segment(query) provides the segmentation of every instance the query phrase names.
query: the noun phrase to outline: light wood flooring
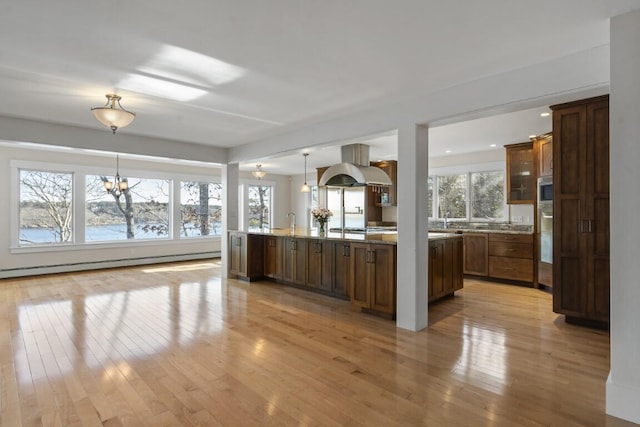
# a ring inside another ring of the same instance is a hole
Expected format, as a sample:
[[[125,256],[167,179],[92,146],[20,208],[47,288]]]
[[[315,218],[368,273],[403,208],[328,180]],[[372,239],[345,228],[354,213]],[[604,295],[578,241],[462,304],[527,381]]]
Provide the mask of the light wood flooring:
[[[416,334],[396,328],[394,322],[353,311],[347,302],[267,282],[249,284],[235,280],[221,281],[218,260],[5,280],[0,281],[0,426],[75,426],[250,425],[483,426],[626,426],[632,424],[604,415],[605,383],[609,368],[609,338],[606,333],[565,324],[563,318],[552,313],[550,295],[539,290],[472,280],[455,297],[430,306],[430,328]]]

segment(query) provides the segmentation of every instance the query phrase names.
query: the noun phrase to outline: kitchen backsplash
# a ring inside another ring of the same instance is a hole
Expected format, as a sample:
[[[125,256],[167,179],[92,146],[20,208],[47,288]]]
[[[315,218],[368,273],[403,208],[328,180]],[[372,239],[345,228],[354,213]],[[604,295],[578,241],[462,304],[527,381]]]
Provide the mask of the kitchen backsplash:
[[[446,228],[449,229],[461,229],[484,230],[503,230],[529,232],[533,232],[533,225],[527,224],[518,224],[499,222],[478,222],[456,221],[455,222],[449,221]],[[428,228],[431,230],[440,230],[445,229],[443,221],[429,221]]]

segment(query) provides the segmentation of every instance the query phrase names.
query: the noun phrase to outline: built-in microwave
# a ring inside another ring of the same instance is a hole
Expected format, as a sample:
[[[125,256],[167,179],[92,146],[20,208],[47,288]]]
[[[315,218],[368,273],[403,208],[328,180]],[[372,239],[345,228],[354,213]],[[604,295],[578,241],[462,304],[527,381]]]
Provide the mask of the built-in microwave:
[[[549,204],[553,202],[553,177],[539,177],[538,180],[538,204]]]

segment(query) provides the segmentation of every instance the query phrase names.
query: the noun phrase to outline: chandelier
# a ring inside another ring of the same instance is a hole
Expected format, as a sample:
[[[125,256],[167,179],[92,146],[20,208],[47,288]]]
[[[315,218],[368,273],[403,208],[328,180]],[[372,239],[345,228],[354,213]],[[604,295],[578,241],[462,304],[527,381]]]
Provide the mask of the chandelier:
[[[128,182],[126,178],[121,178],[119,174],[119,156],[118,153],[116,158],[117,162],[116,174],[113,182],[109,181],[106,177],[102,177],[104,187],[107,193],[114,194],[118,196],[123,193],[128,189]]]
[[[135,119],[135,113],[125,110],[120,103],[121,97],[115,94],[106,94],[107,102],[103,107],[93,107],[91,110],[98,121],[104,125],[111,128],[114,135],[115,135],[117,129],[128,126]]]

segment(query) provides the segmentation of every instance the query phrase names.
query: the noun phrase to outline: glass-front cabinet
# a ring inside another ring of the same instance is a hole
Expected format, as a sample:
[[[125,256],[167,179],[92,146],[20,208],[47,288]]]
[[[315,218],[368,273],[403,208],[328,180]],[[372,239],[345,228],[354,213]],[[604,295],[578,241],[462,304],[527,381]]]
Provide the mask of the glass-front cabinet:
[[[507,203],[512,204],[533,204],[535,200],[535,183],[536,185],[533,145],[532,141],[525,143],[509,145],[505,146],[506,150],[507,182]]]

